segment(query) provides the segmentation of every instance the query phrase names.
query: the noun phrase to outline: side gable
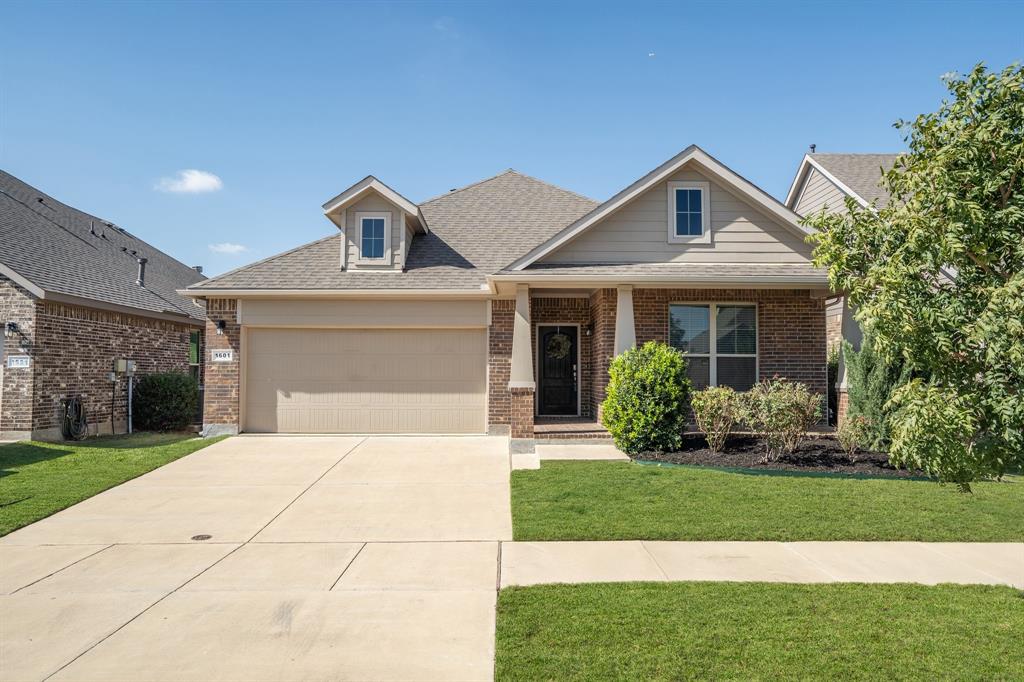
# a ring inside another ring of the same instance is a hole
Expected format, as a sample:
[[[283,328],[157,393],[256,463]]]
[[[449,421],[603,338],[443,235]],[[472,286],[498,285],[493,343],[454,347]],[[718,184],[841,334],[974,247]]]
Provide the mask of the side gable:
[[[559,263],[741,263],[746,262],[807,263],[812,249],[804,240],[810,232],[800,226],[796,214],[697,147],[692,146],[628,187],[511,265],[508,270],[521,270],[536,262]],[[675,243],[669,239],[669,184],[681,181],[707,183],[710,195],[710,238],[704,242]]]
[[[845,199],[847,194],[824,174],[816,168],[811,167],[793,199],[792,209],[799,215],[806,216],[818,213],[822,208],[826,208],[835,213],[847,213]]]

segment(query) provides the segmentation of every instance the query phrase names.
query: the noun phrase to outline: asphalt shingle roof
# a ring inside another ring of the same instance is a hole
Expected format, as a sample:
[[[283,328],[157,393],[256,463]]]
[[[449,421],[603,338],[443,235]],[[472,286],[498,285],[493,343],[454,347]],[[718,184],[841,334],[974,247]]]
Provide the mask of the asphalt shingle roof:
[[[894,154],[845,154],[815,153],[812,158],[866,201],[870,203],[874,201],[880,207],[886,206],[890,198],[888,193],[880,184],[882,172],[891,169],[898,155]]]
[[[208,280],[195,289],[477,289],[486,282],[486,275],[495,272],[597,206],[598,202],[509,169],[496,176],[434,198],[419,205],[431,232],[414,237],[406,262],[406,272],[369,272],[339,268],[341,236],[336,234]]]
[[[203,275],[108,221],[66,205],[0,169],[0,262],[45,291],[133,308],[146,312],[187,316],[195,320],[205,320],[204,310],[175,292],[205,279]],[[145,288],[136,284],[138,270],[137,257],[146,257]]]

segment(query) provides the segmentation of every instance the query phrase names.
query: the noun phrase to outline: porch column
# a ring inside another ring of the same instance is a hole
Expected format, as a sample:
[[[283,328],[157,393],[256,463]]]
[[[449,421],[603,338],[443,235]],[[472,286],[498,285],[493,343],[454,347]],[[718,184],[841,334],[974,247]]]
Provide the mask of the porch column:
[[[529,289],[527,285],[518,285],[516,291],[516,304],[514,317],[509,389],[511,396],[510,433],[512,439],[526,439],[533,438],[535,381],[534,380],[531,344],[530,309]]]
[[[617,287],[617,297],[614,348],[614,355],[617,356],[636,345],[633,302],[633,288],[630,284]]]
[[[841,339],[850,344],[854,350],[860,351],[862,342],[862,332],[857,322],[854,318],[854,311],[847,298],[844,295],[842,314]],[[845,360],[841,352],[840,355],[838,373],[836,427],[846,420],[848,406],[848,385]]]

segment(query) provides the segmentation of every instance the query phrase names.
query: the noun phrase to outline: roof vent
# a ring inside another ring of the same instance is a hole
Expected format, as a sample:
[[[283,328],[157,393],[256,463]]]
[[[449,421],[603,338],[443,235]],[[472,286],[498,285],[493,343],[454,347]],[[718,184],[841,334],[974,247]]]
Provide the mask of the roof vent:
[[[138,275],[136,283],[140,286],[144,286],[145,280],[145,267],[149,259],[143,258],[137,258],[138,268]]]
[[[94,236],[98,236],[95,230],[94,222],[90,220],[90,235]]]
[[[199,265],[194,265],[196,266],[192,266],[192,269],[196,271],[197,273],[202,274],[203,270],[203,266]]]

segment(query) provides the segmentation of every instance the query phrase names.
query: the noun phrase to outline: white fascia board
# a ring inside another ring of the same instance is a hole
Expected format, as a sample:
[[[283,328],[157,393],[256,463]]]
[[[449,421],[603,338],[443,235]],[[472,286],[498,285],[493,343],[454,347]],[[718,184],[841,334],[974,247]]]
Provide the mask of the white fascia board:
[[[322,205],[323,212],[330,219],[333,212],[357,200],[370,191],[376,192],[408,214],[420,216],[419,207],[383,183],[373,176],[368,176]]]
[[[15,283],[19,286],[38,298],[45,298],[45,291],[40,287],[4,264],[0,263],[0,273]]]
[[[845,194],[853,199],[864,208],[869,208],[871,204],[835,176],[809,155],[805,155],[800,168],[787,196],[786,204],[792,208],[791,203],[795,198],[795,193],[802,177],[808,173],[811,168],[815,169]]]
[[[606,288],[623,284],[634,284],[675,286],[696,284],[726,287],[730,286],[755,287],[763,284],[772,285],[797,285],[820,288],[828,288],[827,276],[789,275],[764,275],[750,278],[707,275],[703,276],[693,275],[676,276],[656,275],[597,275],[590,277],[586,275],[537,275],[524,273],[522,274],[490,275],[487,280],[495,282],[513,282],[527,284],[555,284],[567,287],[582,285]]]
[[[621,191],[610,199],[510,265],[507,269],[521,270],[570,241],[596,223],[607,217],[659,183],[664,181],[688,162],[694,161],[718,181],[744,196],[756,205],[764,209],[778,220],[782,226],[803,239],[812,232],[800,226],[798,216],[792,211],[695,145],[691,146]]]
[[[183,289],[176,292],[183,296],[193,298],[380,298],[384,297],[391,298],[487,298],[492,295],[487,288],[479,289],[296,289]]]

